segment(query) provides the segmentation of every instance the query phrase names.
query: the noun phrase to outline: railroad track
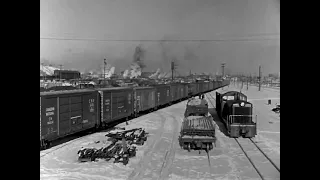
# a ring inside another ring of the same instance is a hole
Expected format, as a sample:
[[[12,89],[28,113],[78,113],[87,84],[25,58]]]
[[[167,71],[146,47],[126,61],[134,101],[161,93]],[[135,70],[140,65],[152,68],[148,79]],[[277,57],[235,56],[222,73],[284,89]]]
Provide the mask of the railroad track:
[[[244,148],[243,146],[239,141],[239,139],[235,138],[233,138],[237,143],[251,164],[262,180],[263,180],[267,179],[264,177],[262,172],[261,172],[253,161],[253,159],[249,156],[247,152]],[[270,158],[264,153],[254,141],[250,138],[249,139],[249,144],[254,144],[256,148],[257,146],[258,152],[260,152],[265,157],[276,170],[280,173],[280,170]]]
[[[178,136],[179,131],[178,130],[178,119],[169,113],[168,113],[164,111],[160,111],[159,115],[164,118],[167,117],[163,115],[165,115],[169,116],[174,122],[174,127],[172,135],[170,138],[172,139],[169,145],[164,154],[164,156],[161,162],[161,167],[157,171],[159,172],[159,176],[158,179],[166,179],[169,174],[171,166],[172,166],[175,154],[175,151],[176,139]],[[137,167],[132,171],[128,178],[131,179],[135,180],[142,179],[144,178],[144,174],[149,167],[150,169],[150,165],[149,163],[152,158],[152,156],[156,154],[157,153],[155,147],[162,139],[164,135],[164,131],[165,121],[163,121],[161,127],[161,129],[157,135],[156,133],[156,138],[154,142],[150,145],[146,151],[146,153],[143,158],[139,163]]]
[[[262,171],[258,169],[256,165],[250,157],[247,152],[241,144],[237,138],[233,138],[239,146],[242,151],[251,164],[262,180],[263,180],[267,179],[264,177]],[[263,151],[252,139],[253,138],[248,138],[249,142],[249,144],[253,144],[257,149],[267,160],[272,166],[273,167],[280,173],[280,168],[266,155]],[[207,98],[211,105],[215,108],[214,104],[212,103],[212,99],[215,100],[217,100],[209,93],[205,94],[210,96],[210,98]]]
[[[57,150],[69,145],[74,142],[80,140],[85,137],[87,136],[83,136],[78,138],[77,138],[67,142],[68,143],[64,143],[64,144],[52,147],[49,149],[45,149],[49,152],[46,152],[40,155],[40,159],[41,158],[45,156],[54,152],[54,151],[58,151]]]

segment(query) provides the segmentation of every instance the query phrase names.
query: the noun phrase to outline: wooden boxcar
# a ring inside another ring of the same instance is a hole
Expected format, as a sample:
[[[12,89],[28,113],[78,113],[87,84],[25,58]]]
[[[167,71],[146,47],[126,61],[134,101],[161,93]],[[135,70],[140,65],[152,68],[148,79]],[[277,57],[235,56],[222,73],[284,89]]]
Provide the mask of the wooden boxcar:
[[[165,105],[170,103],[171,102],[170,89],[170,85],[155,85],[154,87],[156,91],[156,95],[155,100],[156,107]]]
[[[188,86],[188,93],[189,95],[193,95],[193,96],[197,94],[198,93],[197,90],[197,84],[195,83],[189,83]]]
[[[137,116],[139,112],[141,112],[154,109],[155,107],[155,99],[156,89],[152,87],[135,87],[134,90],[134,98],[133,111],[136,116]]]
[[[204,83],[203,87],[204,85],[203,90],[204,92],[208,92],[209,90],[209,81],[204,81]]]
[[[111,88],[106,88],[98,89],[100,96],[100,124],[105,125],[109,123],[123,118],[127,118],[131,116],[133,112],[133,89],[128,87],[115,87]]]
[[[178,101],[182,101],[186,96],[185,95],[185,86],[183,84],[179,83],[178,85],[179,89],[179,96]]]
[[[213,81],[209,81],[209,91],[212,91],[213,89]]]
[[[173,101],[173,102],[177,100],[179,96],[178,94],[179,94],[178,84],[177,83],[174,83],[170,84],[170,89],[171,101]]]
[[[93,90],[71,90],[69,91],[45,92],[40,93],[40,145],[45,142],[54,140],[64,136],[91,128],[95,127],[96,123],[98,120],[98,93]],[[45,143],[41,145],[46,146]]]
[[[180,83],[176,83],[174,84],[170,84],[171,100],[174,102],[180,101],[184,96],[184,85],[183,85]]]
[[[183,97],[184,99],[189,97],[189,93],[188,95],[189,92],[188,83],[182,83],[181,86],[182,84],[183,92]]]
[[[203,81],[198,81],[197,85],[198,89],[197,88],[197,93],[199,93],[203,92]]]

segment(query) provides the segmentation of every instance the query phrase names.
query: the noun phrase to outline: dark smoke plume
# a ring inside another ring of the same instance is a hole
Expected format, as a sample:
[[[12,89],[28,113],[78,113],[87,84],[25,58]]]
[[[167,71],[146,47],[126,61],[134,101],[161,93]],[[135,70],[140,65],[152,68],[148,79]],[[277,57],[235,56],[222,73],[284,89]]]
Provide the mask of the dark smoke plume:
[[[144,62],[145,52],[145,50],[140,46],[142,45],[140,45],[136,47],[135,50],[133,62],[139,65],[141,69],[145,68],[146,66]]]

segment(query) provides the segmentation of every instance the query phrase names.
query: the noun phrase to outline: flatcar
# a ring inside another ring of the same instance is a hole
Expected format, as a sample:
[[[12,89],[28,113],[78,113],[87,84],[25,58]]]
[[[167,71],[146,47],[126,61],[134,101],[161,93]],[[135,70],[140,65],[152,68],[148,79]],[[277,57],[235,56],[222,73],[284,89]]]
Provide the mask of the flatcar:
[[[256,124],[257,121],[256,117],[254,123],[253,118],[252,112],[253,108],[253,104],[247,101],[247,96],[240,92],[234,91],[230,91],[223,94],[216,92],[216,110],[220,118],[225,125],[229,136],[237,138],[241,136],[249,138],[254,137],[257,133]]]
[[[213,147],[213,143],[215,144],[216,140],[215,131],[215,126],[213,123],[212,116],[210,116],[208,108],[208,103],[205,99],[201,98],[199,99],[193,98],[188,101],[185,112],[185,117],[182,123],[179,139],[179,143],[182,148],[190,151],[191,149],[198,150],[203,149],[207,151],[211,150]]]
[[[40,149],[47,148],[50,144],[51,141],[79,132],[91,129],[94,130],[102,128],[105,128],[112,123],[119,122],[124,119],[128,120],[139,116],[139,113],[144,112],[152,111],[169,105],[213,90],[222,87],[218,86],[213,80],[211,90],[209,87],[209,82],[202,82],[202,83],[207,83],[208,85],[202,85],[202,89],[198,82],[190,83],[182,83],[155,85],[147,87],[125,87],[99,88],[70,90],[51,92],[40,92]]]

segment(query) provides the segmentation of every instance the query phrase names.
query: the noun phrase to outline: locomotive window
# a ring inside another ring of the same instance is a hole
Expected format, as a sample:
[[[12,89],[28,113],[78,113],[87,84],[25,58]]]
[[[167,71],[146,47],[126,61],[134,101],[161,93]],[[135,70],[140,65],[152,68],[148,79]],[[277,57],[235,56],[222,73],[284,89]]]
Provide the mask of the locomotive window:
[[[234,100],[234,96],[225,96],[224,95],[223,100]]]
[[[245,96],[240,96],[240,100],[246,101],[247,100]]]

